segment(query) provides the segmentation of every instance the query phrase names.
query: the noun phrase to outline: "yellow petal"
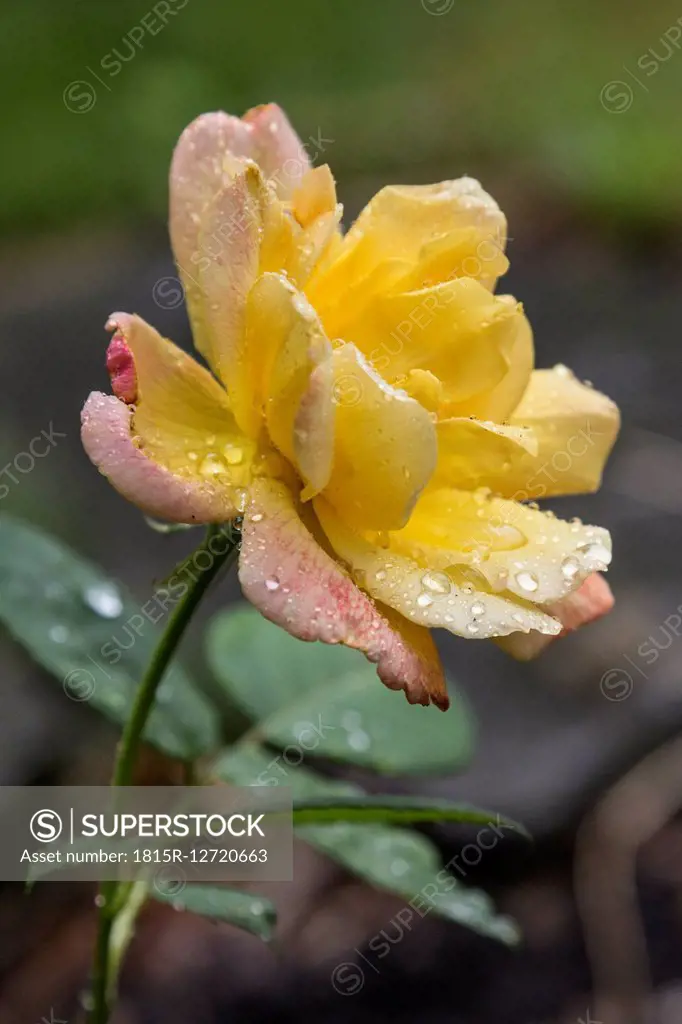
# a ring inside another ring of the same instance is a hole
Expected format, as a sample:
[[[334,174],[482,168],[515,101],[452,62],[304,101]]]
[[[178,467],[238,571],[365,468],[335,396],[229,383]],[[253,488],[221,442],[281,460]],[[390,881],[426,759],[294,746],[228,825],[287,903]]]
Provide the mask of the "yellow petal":
[[[314,311],[304,296],[294,288],[284,275],[266,274],[259,279],[250,296],[246,352],[256,384],[253,402],[264,403],[265,421],[271,440],[297,469],[307,486],[306,498],[317,492],[327,484],[331,472],[334,432],[333,382],[330,344]]]
[[[411,622],[424,627],[438,627],[471,639],[485,639],[533,629],[553,636],[560,631],[560,624],[549,615],[510,595],[494,595],[475,571],[454,567],[444,570],[435,570],[424,560],[379,545],[347,526],[322,498],[316,498],[314,504],[319,520],[336,553],[347,563],[354,578],[372,597],[391,607]]]
[[[529,427],[538,441],[538,454],[525,456],[515,470],[516,488],[514,495],[519,501],[565,494],[592,492],[599,487],[604,465],[618,434],[620,419],[618,408],[608,397],[578,381],[566,367],[558,366],[551,370],[537,370],[532,374],[529,385],[511,417],[511,423]]]
[[[172,471],[148,456],[140,442],[131,432],[132,408],[116,397],[93,392],[86,402],[82,412],[81,436],[84,448],[93,463],[118,492],[149,515],[171,522],[191,524],[224,522],[237,516],[244,508],[243,495],[238,488],[232,488],[219,478],[207,479],[198,474],[193,475]]]
[[[560,599],[576,589],[589,574],[605,568],[611,560],[611,542],[607,530],[584,525],[577,520],[571,523],[560,520],[552,514],[502,498],[494,498],[484,491],[472,492],[436,487],[425,490],[405,528],[390,534],[390,548],[441,570],[454,565],[472,565],[494,591],[508,591],[525,600],[541,604]]]
[[[337,204],[335,182],[329,166],[325,164],[314,168],[307,172],[296,191],[292,197],[292,207],[295,217],[301,226],[306,227],[321,215],[335,210]]]
[[[492,387],[484,390],[463,401],[453,402],[441,414],[452,416],[473,416],[482,420],[489,420],[499,423],[508,421],[529,384],[534,364],[534,350],[532,329],[525,315],[516,315],[510,325],[510,336],[505,345],[505,354],[506,368],[500,381]],[[497,296],[498,301],[506,304],[519,313],[518,304],[512,296]]]
[[[440,420],[436,427],[438,442],[438,461],[433,484],[473,490],[482,486],[487,486],[497,493],[510,497],[515,493],[518,476],[517,467],[523,466],[525,457],[532,459],[537,455],[538,445],[533,433],[529,428],[503,425],[461,417]]]
[[[396,385],[406,392],[432,413],[437,413],[443,401],[443,384],[434,374],[427,370],[412,369],[406,377],[397,380]]]
[[[132,428],[146,454],[173,471],[212,478],[222,473],[233,483],[240,485],[248,480],[254,446],[243,437],[232,414],[226,393],[210,374],[190,356],[161,336],[140,317],[117,312],[111,316],[107,326],[115,332],[110,347],[122,345],[128,351],[135,377],[136,395],[127,399],[134,402]]]
[[[376,295],[359,319],[345,326],[343,338],[357,345],[379,373],[391,382],[406,376],[414,369],[427,370],[436,376],[443,384],[443,401],[447,411],[454,409],[453,415],[459,415],[458,405],[497,386],[506,374],[520,323],[525,320],[522,309],[492,295],[479,283],[471,279],[461,279],[416,292]]]
[[[238,576],[245,595],[267,618],[302,640],[345,645],[362,651],[370,661],[376,663],[379,678],[391,689],[404,691],[409,702],[427,705],[432,702],[445,711],[449,705],[440,660],[428,636],[406,624],[398,627],[393,616],[386,616],[353,582],[344,570],[317,542],[303,522],[292,494],[281,482],[260,478],[255,480],[244,518]]]
[[[390,386],[374,372],[354,346],[344,345],[334,350],[334,394],[336,402],[336,433],[332,474],[324,494],[347,522],[375,529],[396,529],[405,523],[418,497],[435,468],[437,449],[434,424],[428,412],[405,393]]]
[[[284,271],[296,282],[304,282],[335,231],[341,208],[325,212],[304,228],[299,225],[286,205],[277,199],[273,186],[265,182],[257,164],[227,154],[216,154],[206,161],[214,174],[200,173],[191,165],[182,176],[172,175],[174,185],[171,221],[174,248],[183,279],[195,343],[230,392],[234,414],[243,432],[255,438],[261,422],[253,407],[250,377],[251,369],[245,349],[247,297],[259,273]],[[186,173],[198,175],[194,192],[186,183]]]
[[[169,225],[173,250],[183,284],[195,345],[217,370],[217,364],[214,360],[216,341],[206,320],[208,308],[199,274],[201,266],[211,259],[201,246],[208,244],[210,251],[230,247],[234,241],[243,249],[244,240],[239,238],[232,222],[215,214],[215,204],[218,196],[233,183],[236,175],[242,175],[252,148],[251,130],[239,119],[220,112],[203,115],[190,124],[180,138],[174,151],[170,174],[170,210]],[[235,218],[240,217],[242,210],[234,212]],[[210,302],[219,301],[213,296]],[[231,295],[229,301],[235,303]]]
[[[480,228],[474,226],[453,230],[425,243],[420,251],[415,267],[400,284],[406,290],[418,289],[446,281],[461,278],[474,278],[490,291],[494,290],[497,280],[508,271],[509,262],[503,251],[504,241],[493,235],[483,235]]]
[[[150,513],[181,522],[221,521],[236,513],[243,501],[245,487],[250,481],[254,447],[240,432],[230,410],[226,393],[205,369],[138,317],[115,312],[106,326],[114,332],[106,358],[116,399],[94,394],[84,410],[83,440],[91,457],[119,491]]]
[[[573,632],[609,613],[614,605],[614,598],[609,586],[600,573],[591,573],[577,590],[559,601],[548,604],[544,610],[558,619],[562,626],[561,637]],[[526,635],[515,633],[498,641],[500,648],[517,659],[525,661],[537,657],[554,638],[545,636],[534,631]]]
[[[464,178],[431,185],[405,186],[389,186],[379,191],[362,211],[344,239],[344,256],[354,255],[356,269],[367,269],[387,258],[400,257],[413,265],[418,262],[426,246],[445,238],[453,239],[456,232],[464,233],[473,231],[481,243],[493,241],[497,252],[503,251],[506,243],[506,219],[495,202],[473,178]]]
[[[200,297],[203,302],[203,317],[208,333],[208,346],[206,350],[200,349],[234,398],[233,406],[238,422],[242,425],[242,391],[246,383],[242,371],[245,322],[247,297],[258,273],[261,238],[263,233],[263,207],[267,193],[256,164],[241,167],[229,185],[219,191],[204,209],[198,241],[201,257],[195,268],[201,289]]]

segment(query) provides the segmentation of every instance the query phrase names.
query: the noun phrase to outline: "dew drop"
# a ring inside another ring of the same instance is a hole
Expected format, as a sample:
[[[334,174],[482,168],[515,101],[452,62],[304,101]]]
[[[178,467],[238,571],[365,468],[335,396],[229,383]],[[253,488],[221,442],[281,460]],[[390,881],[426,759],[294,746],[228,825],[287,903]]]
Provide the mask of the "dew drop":
[[[223,451],[224,457],[228,465],[238,465],[243,461],[244,455],[243,449],[237,446],[226,445]]]
[[[199,467],[199,472],[206,477],[213,477],[221,474],[225,472],[225,466],[221,459],[214,453],[209,453],[202,461]]]
[[[479,632],[479,625],[475,622],[469,622],[466,627],[468,632],[473,635]]]
[[[257,523],[262,521],[264,517],[262,513],[255,513],[255,514],[251,516],[251,521]]]
[[[416,601],[417,605],[421,608],[426,608],[430,607],[433,603],[433,599],[427,592],[423,592],[418,595]]]
[[[272,592],[276,591],[280,586],[280,582],[277,576],[272,576],[265,580],[266,589]]]
[[[446,573],[436,572],[431,572],[425,574],[422,578],[422,584],[424,588],[432,593],[441,595],[450,593],[452,586],[451,581]]]
[[[607,547],[598,541],[580,544],[577,548],[582,554],[591,560],[607,565],[610,560],[610,553]]]
[[[520,588],[530,593],[535,592],[538,588],[538,581],[535,575],[527,571],[522,571],[516,575],[515,579]]]
[[[54,625],[49,630],[49,636],[52,641],[56,643],[65,643],[69,638],[69,629],[63,625]]]
[[[87,605],[101,617],[109,619],[117,618],[123,610],[123,602],[116,587],[109,583],[100,583],[88,587],[84,592],[84,599]]]
[[[382,581],[386,578],[387,574],[385,570],[380,570],[375,573],[375,577],[377,581]]]
[[[341,723],[343,727],[350,731],[352,731],[360,728],[362,724],[362,718],[359,712],[353,709],[349,709],[342,714],[341,719]],[[307,727],[309,728],[310,723],[306,723]]]
[[[471,614],[475,616],[480,616],[484,614],[486,610],[485,605],[481,602],[476,602],[472,604],[470,610]]]
[[[409,863],[405,860],[401,858],[397,858],[391,862],[389,869],[391,875],[399,877],[405,874],[409,869]]]
[[[371,740],[369,735],[364,731],[359,729],[349,733],[347,740],[348,744],[354,751],[359,752],[367,751],[371,745]]]
[[[561,572],[565,579],[572,580],[579,571],[580,565],[577,559],[572,556],[568,556],[563,561],[561,565]]]
[[[248,492],[243,488],[236,488],[233,492],[236,509],[241,513],[245,511],[248,499]]]
[[[94,905],[99,908],[105,907],[106,903],[106,897],[102,894],[97,894],[94,899]]]

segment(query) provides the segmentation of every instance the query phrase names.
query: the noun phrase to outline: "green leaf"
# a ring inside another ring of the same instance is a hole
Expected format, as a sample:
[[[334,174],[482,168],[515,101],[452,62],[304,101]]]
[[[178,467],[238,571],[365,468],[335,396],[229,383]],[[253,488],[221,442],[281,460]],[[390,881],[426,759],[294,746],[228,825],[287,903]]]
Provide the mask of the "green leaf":
[[[85,702],[120,725],[128,718],[132,700],[159,636],[159,625],[165,625],[174,605],[167,601],[166,609],[153,597],[145,602],[137,602],[101,571],[56,539],[7,515],[0,517],[0,619],[37,662],[58,679],[68,697],[79,702]],[[220,721],[218,713],[177,664],[167,671],[145,731],[145,739],[172,757],[190,760],[217,748],[220,738]]]
[[[164,895],[155,890],[150,891],[156,900],[170,904],[178,910],[186,910],[205,916],[224,921],[249,932],[267,942],[273,937],[276,921],[276,908],[269,900],[245,891],[214,885],[191,884],[186,886],[177,896]]]
[[[472,716],[463,698],[452,692],[452,708],[445,714],[433,707],[409,706],[402,695],[391,692],[377,679],[375,668],[358,653],[342,646],[300,642],[247,606],[220,613],[210,624],[207,639],[207,655],[214,672],[241,709],[260,723],[254,734],[283,748],[292,744],[312,754],[351,762],[386,773],[416,772],[445,773],[464,767],[472,755],[474,730]]]
[[[417,905],[426,905],[440,916],[469,927],[480,933],[510,944],[518,940],[517,928],[509,919],[496,914],[491,900],[485,893],[464,887],[442,867],[439,851],[430,840],[414,831],[378,824],[360,824],[336,820],[333,824],[296,826],[296,834],[353,873],[376,887],[392,892]],[[346,782],[329,779],[307,769],[282,765],[284,772],[278,784],[291,788],[295,803],[301,805],[320,800],[337,801],[341,807],[368,798],[358,787]],[[212,772],[216,777],[241,785],[262,785],[264,779],[277,774],[279,766],[272,767],[273,759],[268,752],[251,745],[240,745],[228,751],[213,764]]]
[[[453,803],[435,798],[416,797],[407,795],[389,796],[384,794],[372,795],[363,793],[357,796],[334,797],[313,797],[294,802],[293,811],[295,825],[322,824],[329,822],[340,821],[367,823],[412,824],[422,822],[453,822],[463,824],[490,825],[516,830],[524,838],[531,839],[530,835],[522,825],[495,812],[487,811],[470,805]]]

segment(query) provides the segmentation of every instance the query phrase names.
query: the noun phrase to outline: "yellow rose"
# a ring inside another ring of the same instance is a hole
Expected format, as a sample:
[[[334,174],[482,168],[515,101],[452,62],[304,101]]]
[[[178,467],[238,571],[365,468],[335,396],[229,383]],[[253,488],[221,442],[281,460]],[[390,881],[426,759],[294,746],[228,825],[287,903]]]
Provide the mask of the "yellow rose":
[[[327,166],[312,168],[306,150],[278,106],[268,104],[239,119],[223,113],[204,114],[185,129],[170,167],[170,231],[196,344],[213,374],[136,316],[116,312],[106,325],[113,333],[107,357],[114,395],[90,394],[83,411],[82,441],[92,461],[122,494],[149,514],[174,522],[207,523],[243,519],[239,576],[245,595],[263,614],[301,639],[346,644],[364,651],[387,686],[404,690],[410,702],[448,707],[443,674],[430,629],[437,626],[469,639],[498,638],[519,656],[529,656],[564,628],[572,629],[611,608],[612,596],[601,575],[611,558],[607,531],[555,518],[527,501],[542,497],[595,490],[618,429],[618,409],[609,399],[581,383],[565,367],[534,371],[532,333],[518,301],[495,293],[497,278],[506,271],[506,220],[493,199],[468,177],[431,186],[387,187],[377,194],[344,237],[333,177]]]

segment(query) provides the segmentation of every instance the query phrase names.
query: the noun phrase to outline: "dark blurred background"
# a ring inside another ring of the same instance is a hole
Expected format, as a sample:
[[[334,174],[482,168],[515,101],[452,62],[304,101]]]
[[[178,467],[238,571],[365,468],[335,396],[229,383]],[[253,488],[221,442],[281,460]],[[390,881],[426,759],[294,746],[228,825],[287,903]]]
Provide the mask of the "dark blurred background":
[[[206,1021],[383,1019],[508,1024],[644,1021],[682,1022],[682,769],[676,738],[682,730],[682,526],[682,363],[679,352],[682,257],[682,7],[666,0],[522,0],[373,0],[225,2],[121,0],[0,2],[0,75],[2,111],[0,294],[0,463],[7,465],[43,430],[55,431],[56,445],[3,496],[1,507],[55,532],[144,597],[187,548],[187,538],[159,536],[101,479],[80,450],[79,410],[90,389],[106,389],[104,320],[113,309],[136,311],[182,345],[190,342],[184,308],[158,303],[157,282],[174,273],[166,234],[167,172],[172,146],[184,126],[201,111],[222,108],[234,113],[272,99],[283,105],[303,138],[322,139],[349,221],[381,184],[426,182],[468,174],[478,177],[508,213],[512,270],[501,285],[523,301],[535,330],[538,366],[564,362],[619,402],[625,426],[598,496],[556,502],[557,510],[610,528],[616,557],[609,578],[618,600],[612,616],[558,645],[533,666],[514,665],[491,645],[445,639],[442,651],[480,716],[480,748],[466,775],[420,784],[421,791],[475,800],[522,818],[537,837],[533,849],[497,851],[472,873],[525,928],[525,945],[512,953],[450,925],[425,918],[351,999],[333,990],[329,973],[339,961],[353,960],[396,910],[389,896],[371,893],[308,851],[301,850],[297,882],[282,893],[284,947],[275,953],[232,931],[158,907],[145,913],[124,980],[120,1021]],[[54,883],[40,887],[29,900],[11,886],[0,890],[0,1021],[74,1020],[93,935],[92,892]],[[114,732],[86,708],[74,704],[4,638],[0,679],[0,783],[101,781],[107,776]],[[183,654],[210,686],[196,629]],[[214,593],[206,613],[238,595],[233,583]],[[437,835],[447,855],[462,839],[446,829]]]

